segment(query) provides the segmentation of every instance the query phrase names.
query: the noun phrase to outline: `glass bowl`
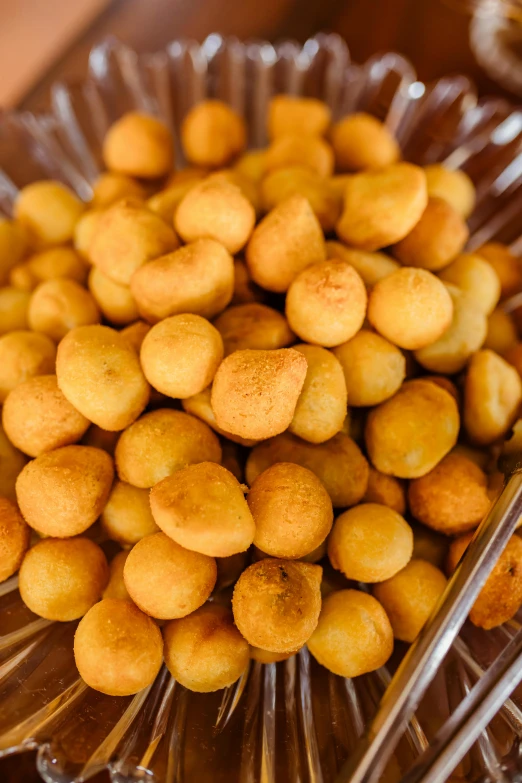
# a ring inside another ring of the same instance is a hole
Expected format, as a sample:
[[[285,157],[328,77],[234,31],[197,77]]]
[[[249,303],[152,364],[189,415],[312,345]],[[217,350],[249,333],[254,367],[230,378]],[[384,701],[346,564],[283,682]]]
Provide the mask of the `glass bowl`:
[[[91,184],[101,171],[101,143],[108,126],[127,109],[138,109],[162,116],[177,138],[182,117],[193,104],[206,97],[222,98],[247,118],[252,148],[266,143],[265,119],[268,101],[275,91],[321,97],[331,107],[334,118],[356,111],[368,111],[386,122],[400,143],[405,158],[419,164],[438,162],[467,171],[477,187],[477,206],[470,219],[470,250],[493,238],[512,244],[514,251],[522,251],[522,113],[501,99],[477,99],[472,83],[461,75],[426,85],[417,80],[412,64],[396,53],[377,55],[361,66],[351,63],[347,47],[338,36],[321,34],[301,45],[288,41],[275,45],[257,41],[243,43],[213,34],[200,45],[191,41],[175,41],[161,52],[140,56],[114,39],[103,41],[90,54],[88,77],[79,85],[54,84],[47,115],[7,113],[0,117],[0,211],[9,215],[19,187],[33,180],[54,177],[70,185],[85,201],[91,197]],[[163,668],[152,686],[133,697],[109,697],[91,690],[78,678],[71,647],[76,623],[52,623],[32,615],[20,600],[15,577],[0,585],[0,756],[37,749],[37,769],[47,783],[85,781],[106,767],[113,782],[144,781],[166,783],[334,783],[372,716],[404,649],[399,643],[388,667],[353,680],[339,678],[316,664],[306,649],[281,664],[254,664],[235,686],[215,694],[201,695],[184,690]],[[382,781],[398,782],[457,704],[517,629],[522,616],[489,633],[466,625],[438,672],[387,767]],[[455,779],[485,782],[522,779],[519,738],[522,734],[522,691],[516,691],[458,767]]]

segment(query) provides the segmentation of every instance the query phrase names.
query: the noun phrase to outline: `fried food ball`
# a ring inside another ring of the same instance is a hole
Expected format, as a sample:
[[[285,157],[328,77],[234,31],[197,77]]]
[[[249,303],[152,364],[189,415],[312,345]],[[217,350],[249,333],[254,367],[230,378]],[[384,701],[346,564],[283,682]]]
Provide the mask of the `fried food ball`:
[[[476,444],[487,445],[504,436],[516,418],[518,409],[522,399],[522,381],[517,371],[502,358],[490,350],[481,350],[473,355],[469,363],[465,380],[464,395],[464,425],[469,436]]]
[[[400,515],[404,516],[406,509],[406,493],[404,485],[399,479],[380,472],[370,466],[368,483],[366,492],[363,498],[363,502],[367,503],[384,505],[392,509]]]
[[[156,623],[129,601],[107,598],[94,605],[79,623],[74,639],[74,654],[76,665],[82,678],[88,686],[108,695],[121,696],[131,695],[152,684],[161,667],[163,660],[163,642],[161,632]]]
[[[40,534],[60,538],[81,534],[96,521],[105,506],[110,493],[114,475],[113,460],[104,450],[82,445],[68,445],[40,455],[26,465],[19,474],[16,483],[16,494],[19,507],[27,523]]]
[[[501,288],[501,300],[521,292],[522,287],[522,267],[518,258],[514,256],[507,245],[497,242],[491,242],[484,245],[475,252],[488,262],[496,272],[500,282]]]
[[[42,251],[31,256],[24,262],[11,270],[11,284],[21,290],[33,291],[39,283],[49,280],[64,278],[71,279],[83,285],[87,279],[88,267],[76,251],[69,247],[53,247]]]
[[[441,280],[451,283],[470,295],[487,316],[495,309],[500,297],[501,290],[499,277],[493,267],[481,256],[471,253],[462,253],[448,266],[440,272]]]
[[[245,570],[235,585],[232,604],[235,623],[243,636],[249,644],[271,652],[282,653],[294,652],[305,644],[316,627],[321,607],[320,585],[322,576],[322,568],[316,565],[295,561],[273,559],[269,558],[253,564]]]
[[[295,195],[277,205],[256,227],[247,246],[246,259],[249,271],[253,280],[265,289],[276,292],[285,292],[298,274],[309,265],[325,260],[325,244],[322,229],[307,199],[300,195]]]
[[[428,200],[425,174],[421,168],[409,163],[396,163],[380,170],[362,172],[350,178],[345,189],[343,212],[337,224],[337,233],[346,243],[362,250],[373,251],[398,242],[408,234],[419,221],[427,205]]]
[[[417,350],[434,343],[450,328],[453,315],[453,305],[451,297],[443,283],[427,270],[405,267],[389,275],[377,283],[371,291],[368,303],[368,318],[373,327],[383,336],[399,347],[409,350]]]
[[[33,331],[44,334],[56,342],[60,341],[70,330],[76,327],[100,323],[101,315],[93,296],[74,280],[58,279],[44,282],[37,287],[31,298],[28,315],[30,327]]]
[[[152,327],[143,340],[140,355],[141,364],[146,378],[155,389],[170,397],[184,399],[203,391],[212,381],[224,354],[223,343],[220,333],[211,323],[201,316],[193,314],[180,314],[165,319]]]
[[[243,260],[234,259],[234,291],[231,303],[233,305],[238,305],[256,302],[262,302],[265,298],[265,292],[258,286],[254,283],[251,277],[246,264]]]
[[[124,566],[129,553],[126,549],[116,554],[109,564],[109,580],[105,589],[102,594],[102,598],[112,598],[131,601],[130,596],[125,586],[123,574],[124,570]]]
[[[515,323],[511,314],[506,312],[502,308],[497,308],[488,316],[487,323],[487,335],[483,347],[492,350],[501,355],[503,355],[517,343],[517,329]]]
[[[146,208],[142,203],[127,199],[117,203],[103,213],[98,223],[89,248],[90,261],[115,282],[121,285],[129,285],[134,272],[148,262],[174,250],[179,247],[179,242],[173,230],[158,216]]]
[[[26,456],[12,445],[0,424],[0,496],[14,502],[16,498],[15,484],[17,478],[27,461]]]
[[[152,488],[150,495],[150,506],[155,521],[164,533],[185,548],[213,557],[225,557],[247,550],[254,540],[255,525],[241,485],[229,471],[214,462],[201,462],[183,468],[166,477]]]
[[[382,605],[387,614],[393,630],[394,637],[402,641],[411,643],[416,639],[435,607],[446,586],[447,581],[443,573],[429,562],[418,559],[411,559],[407,566],[389,579],[374,586],[373,591],[375,597]]]
[[[465,220],[472,212],[475,205],[475,186],[467,174],[460,170],[451,170],[446,168],[441,164],[432,164],[424,167],[429,197],[436,197],[446,200]]]
[[[220,557],[216,558],[217,572],[217,579],[215,587],[215,591],[221,591],[234,584],[248,564],[250,560],[248,552],[241,552],[225,557]]]
[[[305,356],[308,366],[304,384],[296,406],[293,418],[289,426],[289,432],[312,443],[322,443],[341,431],[347,414],[347,393],[343,370],[339,362],[332,353],[321,347],[302,344],[294,348]]]
[[[324,599],[317,627],[308,641],[308,649],[318,662],[337,675],[344,677],[354,677],[378,669],[386,663],[393,651],[393,631],[385,610],[375,598],[360,591],[348,589],[333,592]]]
[[[205,238],[218,241],[232,254],[239,252],[249,239],[255,224],[255,209],[237,186],[226,181],[209,178],[191,188],[179,205],[174,216],[175,229],[186,243]]]
[[[124,579],[126,588],[135,604],[147,614],[159,619],[172,619],[186,616],[201,606],[210,595],[216,582],[217,570],[214,558],[184,548],[162,532],[158,532],[141,539],[132,549],[124,565]]]
[[[266,153],[266,149],[251,149],[243,153],[237,160],[234,165],[234,170],[238,172],[249,179],[257,185],[259,184],[266,173],[265,161]]]
[[[401,156],[399,145],[387,127],[375,117],[366,113],[362,112],[346,116],[332,126],[331,139],[335,157],[336,168],[340,171],[356,171],[370,169],[381,169],[397,162]]]
[[[436,197],[429,197],[427,206],[420,219],[410,232],[394,247],[393,252],[403,265],[413,267],[419,267],[433,271],[437,271],[448,265],[458,254],[462,252],[469,236],[469,231],[464,219],[447,201]]]
[[[8,281],[9,271],[16,265],[22,261],[28,249],[29,239],[28,233],[24,226],[16,222],[0,216],[0,286],[5,285]]]
[[[75,225],[86,207],[71,190],[61,183],[52,180],[34,182],[22,188],[17,197],[14,207],[14,214],[18,222],[27,229],[32,242],[37,246],[42,248],[65,243],[72,239]]]
[[[280,94],[272,97],[269,104],[267,125],[269,138],[273,139],[290,134],[312,136],[323,136],[327,130],[331,120],[331,112],[328,106],[323,101],[313,98]]]
[[[330,347],[338,345],[352,338],[361,328],[366,314],[367,296],[364,284],[360,276],[350,264],[337,260],[328,260],[311,265],[299,273],[290,285],[286,299],[286,315],[291,328],[304,341]]]
[[[243,151],[246,145],[247,133],[245,121],[233,109],[223,102],[218,100],[205,100],[194,106],[184,118],[181,129],[181,140],[184,154],[188,161],[197,166],[212,168],[218,168],[226,166]]]
[[[210,239],[200,239],[173,252],[148,263],[134,274],[131,283],[131,291],[137,303],[139,311],[143,318],[153,323],[179,313],[194,313],[210,319],[225,309],[232,297],[234,288],[234,269],[232,257],[220,243]]]
[[[89,251],[92,240],[97,230],[98,223],[103,213],[102,209],[88,209],[82,215],[76,224],[74,229],[73,244],[75,250],[81,258],[90,263]]]
[[[234,168],[227,168],[212,173],[206,178],[207,183],[231,185],[237,187],[243,195],[251,204],[257,216],[260,211],[260,202],[258,185],[250,178]]]
[[[34,290],[38,282],[30,270],[28,265],[25,261],[12,267],[9,272],[8,279],[9,285],[20,291],[25,291],[29,292]]]
[[[29,546],[30,530],[15,504],[5,497],[0,496],[0,583],[16,573],[22,562]]]
[[[368,417],[365,432],[365,442],[372,463],[380,472],[402,478],[415,478],[423,476],[435,467],[438,463],[454,446],[458,436],[460,423],[457,404],[451,395],[436,384],[421,379],[406,382],[394,396],[372,410]]]
[[[331,146],[323,139],[317,136],[304,135],[300,133],[288,133],[274,139],[266,150],[265,159],[266,172],[270,173],[278,169],[297,166],[307,168],[322,177],[328,177],[333,173],[334,165],[334,155]]]
[[[350,405],[367,407],[376,405],[386,400],[398,391],[405,377],[406,371],[406,361],[404,355],[398,348],[383,337],[367,329],[361,329],[353,338],[334,348],[333,353],[340,363],[343,370]]]
[[[298,559],[307,555],[319,546],[330,532],[333,521],[332,503],[324,486],[313,472],[296,464],[290,463],[276,463],[261,473],[253,482],[247,500],[255,525],[254,544],[268,555],[280,558]]]
[[[408,499],[411,512],[416,519],[433,529],[447,535],[457,535],[476,528],[488,511],[491,504],[488,495],[488,483],[486,474],[468,458],[461,454],[452,452],[442,459],[436,467],[425,475],[410,482],[408,492]]]
[[[151,325],[144,321],[138,320],[121,330],[120,335],[124,337],[134,350],[139,354],[143,341],[145,337],[151,329]]]
[[[373,287],[379,280],[400,269],[400,264],[384,253],[380,252],[369,252],[348,247],[341,243],[336,241],[326,241],[326,253],[328,259],[339,259],[351,265],[358,273],[362,279],[365,285],[369,288]]]
[[[146,195],[146,190],[142,184],[132,177],[126,174],[113,171],[105,171],[95,181],[92,186],[93,193],[91,201],[91,207],[95,209],[104,209],[121,200],[127,198],[131,198],[140,200],[144,200]],[[143,154],[141,150],[137,151],[133,150],[133,154]]]
[[[117,326],[125,326],[137,320],[139,316],[137,305],[129,287],[115,282],[97,267],[93,266],[89,274],[88,283],[89,290],[95,302],[106,320]]]
[[[132,546],[142,539],[159,531],[151,512],[149,502],[149,494],[147,490],[135,487],[122,481],[116,481],[113,486],[110,495],[101,515],[101,524],[110,539],[118,542],[124,546]]]
[[[487,332],[487,317],[474,298],[454,285],[446,285],[453,304],[453,313],[451,323],[443,335],[433,342],[415,351],[414,355],[417,362],[429,371],[437,373],[455,374],[464,368],[471,356],[480,349],[484,342]]]
[[[108,169],[118,173],[148,179],[156,179],[169,173],[173,167],[174,155],[172,134],[169,128],[159,119],[150,115],[138,112],[128,112],[111,125],[104,139],[102,151],[104,162]]]
[[[295,336],[291,330],[285,317],[276,310],[261,303],[253,302],[234,306],[228,308],[215,319],[214,325],[221,335],[226,356],[238,350],[250,349],[271,350],[285,347],[295,342]]]
[[[19,587],[21,598],[31,611],[45,619],[64,622],[80,618],[96,603],[100,600],[109,578],[109,570],[106,558],[101,548],[89,538],[49,538],[40,541],[27,552],[20,568],[19,579]]]
[[[40,375],[32,378],[18,385],[10,392],[5,401],[2,412],[2,423],[6,434],[13,445],[31,457],[36,457],[45,452],[64,446],[76,443],[86,433],[90,422],[70,404],[58,387],[56,375]]]
[[[216,420],[211,404],[211,387],[208,387],[201,392],[188,398],[182,400],[182,406],[184,411],[200,419],[220,435],[236,444],[247,447],[253,447],[258,441],[254,439],[246,439],[236,435],[226,432],[218,426]]]
[[[468,616],[474,625],[489,630],[510,620],[517,612],[522,602],[522,541],[518,535],[513,535],[509,540],[479,594]],[[451,543],[448,558],[448,572],[452,574],[465,552],[473,537],[473,532],[456,539]]]
[[[455,383],[445,376],[441,375],[426,375],[422,376],[422,380],[428,381],[434,383],[439,386],[443,389],[447,391],[455,400],[459,405],[460,401],[460,396],[459,391]]]
[[[284,431],[291,423],[307,372],[307,362],[303,354],[291,348],[269,351],[248,349],[234,352],[221,363],[215,375],[211,393],[211,403],[218,426],[224,430],[245,438],[262,439],[271,437]]]
[[[320,444],[310,444],[286,432],[274,438],[263,442],[254,447],[247,461],[246,468],[247,483],[251,485],[256,477],[272,465],[279,462],[292,462],[310,470],[321,480],[331,498],[334,507],[343,508],[354,505],[361,500],[367,490],[369,469],[368,463],[355,442],[344,433],[339,433],[327,442]]]
[[[164,654],[167,667],[177,682],[192,691],[203,693],[213,692],[231,685],[243,675],[247,669],[249,661],[249,646],[234,624],[234,619],[231,611],[225,607],[214,604],[206,604],[187,617],[170,621],[164,628]]]
[[[141,488],[150,488],[166,477],[178,470],[192,464],[208,461],[220,463],[221,459],[221,449],[218,438],[207,425],[195,417],[181,411],[166,409],[158,409],[144,415],[122,433],[118,442],[115,453],[116,466],[120,480]]]
[[[333,230],[341,212],[342,204],[341,197],[336,193],[329,180],[304,166],[292,166],[284,168],[280,168],[268,174],[262,181],[260,185],[260,191],[261,205],[264,212],[268,212],[284,200],[296,194],[304,196],[309,202],[324,231],[329,232]]]
[[[21,383],[35,376],[53,373],[55,369],[56,347],[50,338],[42,334],[22,330],[10,332],[0,337],[0,403],[4,402],[9,392]]]
[[[250,658],[253,660],[263,664],[267,664],[276,663],[287,660],[295,654],[294,652],[286,653],[275,653],[253,646],[249,646]]]
[[[413,546],[413,532],[402,516],[392,509],[384,505],[373,503],[364,503],[344,512],[336,519],[328,541],[327,551],[332,566],[343,573],[348,579],[370,583],[380,582],[390,578],[407,565],[412,556]]]
[[[198,176],[179,182],[173,184],[155,194],[148,199],[147,206],[150,210],[159,216],[167,223],[172,225],[176,211],[179,205],[189,191],[197,184],[205,178],[203,174],[199,174]]]
[[[447,558],[450,540],[447,536],[437,533],[421,524],[415,524],[412,526],[414,539],[413,554],[414,559],[426,560],[439,569],[444,571]]]
[[[28,310],[31,293],[8,286],[0,288],[0,336],[12,331],[28,330]]]

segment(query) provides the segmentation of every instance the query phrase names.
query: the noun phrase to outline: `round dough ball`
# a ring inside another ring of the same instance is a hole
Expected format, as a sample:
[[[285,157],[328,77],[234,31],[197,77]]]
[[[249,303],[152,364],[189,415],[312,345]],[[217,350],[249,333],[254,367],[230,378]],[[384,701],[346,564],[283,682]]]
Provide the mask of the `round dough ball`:
[[[93,208],[98,209],[104,209],[125,198],[132,198],[140,200],[144,200],[146,196],[146,188],[139,182],[131,177],[124,174],[113,171],[106,171],[99,175],[92,185],[93,195],[90,203]],[[114,130],[115,125],[111,126]]]
[[[388,507],[404,517],[406,510],[406,493],[404,484],[398,478],[381,473],[374,468],[370,467],[367,490],[363,498],[364,503],[380,504]]]
[[[259,184],[265,173],[265,165],[266,149],[250,149],[242,154],[237,160],[234,165],[234,170],[251,180],[255,184]]]
[[[191,415],[176,410],[160,409],[144,415],[123,432],[116,446],[115,457],[118,474],[121,480],[141,488],[149,488],[176,471],[189,465],[205,461],[220,462],[222,454],[218,438],[206,424]]]
[[[332,148],[325,140],[317,136],[310,136],[299,133],[288,133],[274,139],[266,150],[265,159],[266,172],[269,173],[278,169],[297,166],[306,168],[322,177],[328,177],[333,173],[334,163],[334,157]]]
[[[298,399],[306,377],[307,363],[302,353],[287,348],[270,351],[254,350],[235,351],[222,362],[215,375],[211,395],[211,403],[219,428],[245,438],[262,439],[271,437],[285,431],[292,421]]]
[[[219,170],[210,174],[206,179],[207,183],[214,183],[216,184],[223,183],[227,185],[232,185],[238,188],[246,199],[250,202],[256,214],[260,211],[259,196],[257,183],[253,182],[250,178],[234,168],[228,168]]]
[[[174,227],[185,242],[192,242],[203,238],[212,239],[219,242],[232,254],[239,252],[249,239],[255,224],[255,209],[238,187],[225,181],[210,178],[191,188],[179,205],[174,216]]]
[[[253,302],[227,308],[213,323],[223,339],[225,355],[227,356],[235,351],[247,349],[270,350],[287,347],[295,341],[295,336],[291,330],[285,317],[276,310],[261,303]]]
[[[289,426],[289,431],[301,438],[312,443],[322,443],[341,431],[347,414],[347,393],[343,369],[334,355],[322,347],[311,345],[299,345],[294,348],[304,355],[308,366],[304,384],[296,406],[293,418]]]
[[[27,290],[34,290],[40,282],[65,278],[73,280],[82,285],[87,281],[88,267],[78,253],[70,247],[53,247],[31,256],[20,266],[26,270]]]
[[[6,398],[2,412],[2,422],[4,429],[12,444],[25,453],[33,457],[60,447],[73,444],[80,440],[87,430],[90,422],[70,404],[58,387],[56,375],[43,375],[32,378],[14,388]]]
[[[368,318],[373,327],[388,340],[401,348],[409,350],[417,350],[434,343],[450,328],[453,315],[453,305],[452,300],[445,286],[428,270],[405,267],[387,276],[375,285],[370,295],[368,305]]]
[[[506,312],[501,308],[497,308],[487,317],[487,335],[482,347],[492,350],[500,355],[504,355],[510,349],[516,345],[518,336],[516,326],[513,318],[511,314]]]
[[[342,199],[331,185],[330,180],[303,166],[291,166],[278,169],[268,174],[262,181],[260,185],[260,195],[262,210],[268,212],[283,201],[297,194],[306,198],[325,232],[332,232],[341,213]]]
[[[183,181],[174,183],[150,197],[147,201],[147,207],[170,225],[172,225],[177,208],[188,192],[197,184],[206,178],[203,173],[195,173],[194,176]]]
[[[143,371],[150,384],[160,392],[170,397],[184,399],[203,391],[212,381],[224,354],[223,342],[219,331],[208,321],[199,315],[185,314],[167,318],[152,327],[144,339],[141,347],[140,358]]]
[[[245,121],[233,109],[223,102],[218,100],[205,100],[194,106],[184,118],[181,129],[181,140],[184,154],[188,161],[194,165],[211,168],[218,168],[226,166],[243,151],[246,145],[247,133]]]
[[[183,468],[166,477],[152,488],[150,495],[150,505],[154,519],[163,532],[179,544],[187,549],[213,557],[225,557],[247,550],[254,540],[255,525],[241,485],[229,471],[214,462],[200,462]]]
[[[333,352],[340,363],[344,374],[348,396],[349,405],[367,407],[377,405],[389,398],[398,391],[405,377],[406,371],[406,361],[404,355],[398,348],[383,337],[366,329],[361,329],[353,338],[335,348]]]
[[[277,292],[285,292],[298,274],[309,265],[323,261],[326,256],[324,237],[321,227],[307,199],[301,195],[295,195],[279,203],[255,228],[246,249],[246,259],[249,271],[254,282],[267,290]]]
[[[360,330],[366,314],[367,296],[364,284],[360,276],[350,264],[336,260],[329,260],[311,265],[298,274],[288,289],[285,311],[290,327],[302,340],[328,347],[336,346],[350,339]]]
[[[496,242],[489,242],[475,252],[488,262],[495,271],[499,279],[501,287],[501,299],[512,296],[520,292],[522,288],[522,267],[518,258],[514,256],[506,245]]]
[[[174,159],[173,139],[170,129],[159,119],[147,114],[136,112],[128,112],[111,125],[103,141],[103,156],[104,162],[108,169],[118,173],[148,179],[156,179],[169,173],[173,167]]]
[[[268,468],[255,479],[247,496],[247,501],[255,523],[255,531],[254,544],[266,554],[274,557],[296,559],[303,557],[319,547],[331,530],[333,519],[332,503],[324,486],[312,471],[292,463],[277,463]]]
[[[45,334],[57,343],[72,329],[81,326],[100,323],[101,315],[96,303],[91,294],[73,280],[57,279],[41,283],[36,289],[31,298],[28,315],[30,328],[34,331]]]
[[[450,326],[440,338],[428,345],[414,352],[415,359],[427,370],[437,373],[455,374],[464,368],[471,356],[483,345],[487,332],[487,318],[485,314],[470,295],[452,285],[448,285],[447,289],[453,303],[453,314]]]
[[[144,339],[151,328],[150,324],[140,320],[139,320],[131,324],[120,331],[120,335],[124,337],[134,350],[139,354]]]
[[[342,243],[335,241],[326,241],[326,253],[328,259],[339,259],[351,265],[358,273],[362,279],[365,285],[369,288],[373,287],[379,280],[400,269],[400,264],[384,253],[382,252],[370,252],[347,247]]]
[[[117,553],[109,564],[109,580],[105,589],[102,595],[103,598],[112,598],[131,601],[129,594],[125,586],[123,574],[126,560],[128,556],[129,552],[124,550]]]
[[[128,198],[117,203],[105,211],[98,222],[89,250],[90,259],[102,272],[119,285],[129,285],[134,272],[148,262],[174,250],[180,245],[172,229],[158,216],[146,208],[142,203]]]
[[[154,521],[150,508],[148,491],[117,480],[113,485],[110,495],[101,515],[101,524],[109,538],[119,543],[123,546],[132,546],[142,539],[159,531],[158,527]]]
[[[22,261],[27,251],[29,242],[29,237],[27,229],[19,223],[0,216],[0,287],[7,284],[10,270]]]
[[[124,326],[137,320],[139,316],[137,305],[128,286],[122,285],[115,282],[97,267],[92,267],[88,280],[88,287],[93,298],[106,320],[117,326]]]
[[[331,593],[324,600],[317,627],[308,641],[308,649],[318,662],[337,675],[350,678],[376,670],[387,662],[393,651],[393,632],[385,610],[375,598],[362,592],[349,589]]]
[[[445,457],[434,469],[427,474],[410,482],[408,492],[408,499],[411,512],[416,519],[433,529],[447,535],[457,535],[476,528],[487,513],[491,504],[488,494],[488,483],[486,474],[474,463],[463,454],[452,452]]]
[[[341,508],[352,506],[360,502],[366,491],[368,483],[369,468],[368,463],[356,443],[344,433],[340,432],[331,439],[321,444],[310,444],[286,432],[274,438],[259,444],[252,450],[246,464],[246,479],[250,486],[257,476],[275,463],[284,462],[295,463],[312,471],[321,481],[330,496],[334,507]]]
[[[418,559],[412,559],[406,567],[389,579],[374,586],[373,591],[374,595],[384,608],[390,621],[395,639],[410,643],[416,639],[435,607],[446,586],[447,581],[443,573],[429,562]]]
[[[11,332],[0,337],[0,403],[4,402],[7,396],[15,387],[33,377],[53,373],[55,369],[56,347],[49,337],[42,334],[22,330]]]
[[[500,298],[501,290],[499,277],[491,264],[479,255],[470,253],[462,253],[448,266],[440,274],[441,280],[455,285],[474,299],[478,307],[487,315],[493,311]]]
[[[38,456],[23,468],[16,481],[16,494],[19,507],[27,523],[40,534],[61,538],[77,535],[82,533],[93,524],[101,513],[108,499],[114,475],[113,462],[110,456],[103,450],[87,446],[69,445]]]
[[[428,199],[425,174],[421,168],[409,163],[396,163],[380,170],[363,172],[355,175],[348,180],[345,190],[343,212],[337,224],[337,233],[346,243],[362,250],[373,251],[398,242],[408,234],[419,221],[427,205]]]
[[[12,576],[19,569],[29,545],[30,535],[30,529],[21,515],[16,505],[5,497],[0,496],[0,583]]]
[[[19,587],[21,598],[31,611],[45,619],[64,622],[80,618],[96,603],[100,600],[109,578],[109,571],[107,561],[101,548],[88,538],[76,538],[64,539],[48,538],[39,542],[28,551],[20,568],[19,579]]]
[[[469,236],[469,230],[462,216],[445,200],[434,197],[430,197],[426,208],[420,219],[407,236],[394,246],[393,252],[403,265],[413,267],[419,267],[433,271],[440,270],[449,264],[458,254],[462,252]]]
[[[231,300],[234,288],[234,267],[232,257],[220,243],[210,239],[201,239],[183,247],[176,251],[148,263],[134,274],[131,283],[131,291],[137,303],[138,309],[143,318],[153,323],[179,313],[195,313],[210,319],[222,311]]]
[[[203,605],[213,590],[217,575],[216,561],[211,557],[185,549],[161,531],[141,539],[131,550],[124,566],[124,579],[126,588],[135,604],[147,614],[159,619],[170,619],[184,617]]]
[[[271,652],[288,653],[296,651],[305,644],[316,627],[321,607],[320,585],[322,576],[322,567],[313,564],[268,558],[253,564],[243,572],[234,589],[232,605],[235,622],[240,632],[249,644]]]
[[[29,292],[6,286],[0,289],[0,336],[12,331],[28,330],[28,312],[29,302],[31,297]]]
[[[234,624],[232,612],[225,607],[214,604],[206,604],[187,617],[171,621],[164,627],[164,654],[167,667],[177,682],[192,691],[203,693],[213,692],[232,685],[246,672],[249,661],[249,646]]]
[[[273,139],[290,134],[300,134],[308,136],[323,136],[327,130],[331,120],[331,112],[328,106],[323,101],[313,98],[280,94],[272,97],[269,104],[267,124],[269,138]]]
[[[34,182],[22,188],[16,199],[14,207],[14,214],[19,223],[27,229],[32,242],[39,247],[46,247],[66,243],[72,239],[75,225],[86,207],[71,190],[61,183],[52,180]]]
[[[26,456],[12,445],[0,424],[0,496],[4,497],[11,501],[16,501],[15,483],[17,478],[27,461]]]
[[[104,210],[87,209],[82,215],[75,226],[73,242],[75,250],[80,257],[90,264],[89,250],[92,240],[97,230],[98,224]]]
[[[77,327],[69,332],[60,343],[56,363],[56,372],[59,387],[71,404],[93,423],[109,431],[119,431],[130,425],[140,414],[148,403],[150,391],[135,351],[123,336],[111,328],[98,325]]]
[[[381,169],[398,161],[401,157],[399,145],[387,127],[375,117],[366,113],[362,112],[348,115],[333,125],[331,133],[332,144],[335,156],[336,168],[340,171],[356,171],[370,169]]]
[[[250,658],[253,660],[263,664],[268,664],[281,662],[287,660],[295,654],[294,652],[288,653],[275,653],[253,646],[249,646]]]
[[[74,654],[76,665],[82,678],[89,687],[106,694],[116,696],[126,696],[134,694],[152,684],[161,667],[163,660],[163,642],[161,632],[156,623],[127,600],[105,599],[93,606],[80,622],[76,631],[74,641]]]
[[[238,444],[249,448],[255,445],[258,441],[254,439],[246,439],[225,431],[218,426],[215,417],[211,404],[211,387],[208,387],[200,393],[182,400],[182,404],[183,410],[203,421],[217,433],[227,439],[223,444],[224,447],[230,440],[234,444]]]
[[[475,187],[468,175],[464,171],[447,169],[441,164],[432,164],[424,167],[429,197],[436,197],[446,200],[465,220],[472,212],[475,205]]]
[[[487,445],[504,436],[516,418],[519,406],[522,400],[522,382],[517,370],[491,350],[482,350],[473,355],[469,363],[465,380],[464,395],[464,425],[469,436],[476,444]]]
[[[412,556],[413,548],[413,532],[402,516],[387,506],[374,503],[364,503],[342,513],[335,521],[328,543],[328,556],[333,567],[340,571],[350,580],[372,583],[380,582],[390,578],[407,565]]]
[[[438,463],[454,446],[458,437],[460,422],[457,404],[449,393],[436,384],[422,380],[407,381],[394,396],[371,411],[368,417],[365,432],[365,440],[368,453],[373,464],[380,472],[402,478],[415,478],[423,476],[435,467]]]

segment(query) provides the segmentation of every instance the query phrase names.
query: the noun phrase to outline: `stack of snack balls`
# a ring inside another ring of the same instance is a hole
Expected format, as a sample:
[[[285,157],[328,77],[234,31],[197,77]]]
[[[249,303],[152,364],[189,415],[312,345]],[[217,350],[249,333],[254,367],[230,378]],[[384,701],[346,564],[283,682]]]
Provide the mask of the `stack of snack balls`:
[[[267,149],[247,151],[245,121],[221,101],[196,104],[183,121],[181,140],[188,167],[176,170],[171,132],[156,117],[127,113],[109,129],[102,149],[107,170],[94,184],[92,201],[86,205],[58,181],[36,182],[20,190],[12,219],[0,222],[0,580],[18,572],[21,598],[36,615],[56,621],[79,620],[73,653],[85,683],[106,694],[130,695],[151,684],[163,661],[180,684],[200,693],[230,686],[246,671],[249,661],[282,661],[306,645],[317,661],[340,676],[353,677],[385,665],[397,640],[413,642],[444,591],[447,579],[503,484],[495,463],[500,445],[516,419],[522,399],[522,318],[507,313],[501,302],[522,289],[522,268],[506,246],[492,243],[471,254],[465,251],[475,188],[464,172],[401,162],[398,144],[379,120],[362,113],[332,123],[329,108],[317,99],[276,96],[269,105]],[[473,607],[471,621],[487,630],[513,617],[522,602],[522,540],[515,533]],[[108,539],[122,548],[107,562]]]

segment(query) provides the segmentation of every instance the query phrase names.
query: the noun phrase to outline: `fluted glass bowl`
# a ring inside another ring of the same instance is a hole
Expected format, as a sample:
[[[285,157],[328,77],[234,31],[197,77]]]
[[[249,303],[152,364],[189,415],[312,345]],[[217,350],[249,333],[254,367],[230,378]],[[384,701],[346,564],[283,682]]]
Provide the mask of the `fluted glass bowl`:
[[[54,85],[48,115],[14,114],[0,116],[0,211],[10,215],[18,188],[36,179],[51,177],[62,180],[88,201],[92,183],[101,171],[101,143],[108,126],[125,111],[133,108],[160,115],[177,135],[182,118],[192,105],[205,97],[221,97],[247,118],[252,147],[266,143],[265,119],[268,101],[276,91],[320,97],[331,107],[334,118],[356,111],[365,110],[384,120],[399,140],[405,159],[424,164],[440,161],[469,173],[477,188],[477,206],[470,219],[470,250],[495,237],[522,252],[522,113],[499,99],[478,100],[471,82],[460,75],[426,85],[417,80],[412,64],[394,52],[376,56],[362,66],[352,64],[345,43],[337,35],[319,35],[300,46],[290,40],[275,46],[262,42],[243,43],[211,34],[202,45],[189,41],[175,41],[158,54],[140,56],[115,40],[104,41],[91,52],[87,79],[78,85]],[[73,661],[72,641],[76,623],[50,623],[31,614],[21,601],[14,578],[0,585],[0,756],[37,749],[37,770],[48,783],[83,782],[107,767],[113,782],[150,781],[165,783],[334,783],[373,714],[403,650],[399,644],[388,667],[353,680],[344,680],[319,667],[305,649],[287,661],[263,666],[256,662],[234,687],[209,695],[194,694],[179,686],[163,667],[153,686],[132,697],[109,697],[87,688],[79,677]],[[465,626],[437,675],[387,767],[383,781],[399,781],[467,691],[519,627],[517,619],[489,633]],[[522,734],[522,693],[515,693],[454,773],[471,781],[510,781],[522,776],[519,739]]]

